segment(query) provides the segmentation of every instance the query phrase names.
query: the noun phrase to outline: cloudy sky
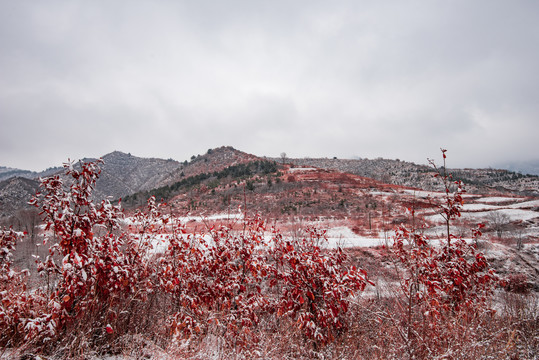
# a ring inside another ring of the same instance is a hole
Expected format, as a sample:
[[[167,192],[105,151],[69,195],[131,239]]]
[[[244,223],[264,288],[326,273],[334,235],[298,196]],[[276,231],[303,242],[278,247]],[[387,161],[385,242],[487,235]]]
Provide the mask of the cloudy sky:
[[[225,144],[256,155],[277,156],[284,151],[291,157],[385,157],[425,163],[427,158],[439,158],[439,147],[448,148],[449,166],[485,167],[512,160],[539,159],[539,2],[514,0],[334,1],[297,0],[191,1],[29,1],[0,0],[0,165],[35,170],[60,165],[69,158],[97,157],[118,149],[142,157],[173,158],[180,161]]]

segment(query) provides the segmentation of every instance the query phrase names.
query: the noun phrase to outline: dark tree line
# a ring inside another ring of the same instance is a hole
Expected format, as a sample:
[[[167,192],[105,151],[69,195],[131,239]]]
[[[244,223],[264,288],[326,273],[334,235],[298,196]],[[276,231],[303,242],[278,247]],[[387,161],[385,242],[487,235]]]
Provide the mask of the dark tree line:
[[[274,161],[260,160],[247,163],[233,165],[219,171],[215,171],[211,173],[203,173],[185,178],[172,184],[161,187],[148,191],[142,191],[128,196],[121,200],[126,207],[135,206],[143,204],[152,196],[158,199],[162,199],[165,201],[182,192],[202,184],[210,179],[215,179],[220,180],[229,178],[232,179],[242,179],[257,175],[266,175],[278,172],[278,164]]]

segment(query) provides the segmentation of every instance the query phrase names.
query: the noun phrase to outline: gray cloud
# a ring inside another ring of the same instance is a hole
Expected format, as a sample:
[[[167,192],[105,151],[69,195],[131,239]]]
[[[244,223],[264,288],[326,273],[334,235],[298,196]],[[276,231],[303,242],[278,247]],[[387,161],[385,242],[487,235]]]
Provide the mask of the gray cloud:
[[[539,26],[535,18],[539,8],[535,1],[418,1],[342,1],[330,2],[184,1],[0,2],[0,165],[37,169],[57,165],[69,157],[99,156],[116,149],[142,156],[171,157],[182,160],[215,146],[231,145],[254,154],[276,156],[284,150],[291,156],[390,157],[426,163],[426,157],[437,157],[439,147],[448,147],[453,166],[487,166],[514,159],[530,160],[537,157],[538,103]]]

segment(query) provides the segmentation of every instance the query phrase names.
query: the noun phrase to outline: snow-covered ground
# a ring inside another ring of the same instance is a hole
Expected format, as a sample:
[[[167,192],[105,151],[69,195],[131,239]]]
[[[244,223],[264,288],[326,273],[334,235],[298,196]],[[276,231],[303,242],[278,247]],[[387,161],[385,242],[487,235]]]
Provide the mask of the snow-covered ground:
[[[522,200],[522,198],[506,197],[485,197],[474,200],[477,202],[488,203],[509,203],[517,201]]]
[[[244,218],[244,214],[240,212],[236,212],[232,213],[224,213],[216,214],[205,216],[204,215],[200,216],[192,216],[178,217],[179,220],[183,223],[185,223],[193,221],[201,222],[205,221],[226,220],[235,220],[242,219]]]
[[[538,217],[539,215],[537,212],[529,210],[519,209],[501,209],[497,210],[490,211],[468,212],[463,212],[462,217],[466,219],[471,219],[475,220],[486,219],[490,214],[497,213],[505,215],[509,218],[509,221],[514,221],[521,220],[526,221]]]
[[[410,189],[405,189],[401,191],[406,194],[411,195],[418,198],[425,199],[429,197],[433,197],[432,198],[445,196],[445,194],[440,192],[429,191]]]
[[[369,237],[361,236],[355,233],[347,226],[340,226],[336,227],[328,228],[326,234],[328,242],[323,242],[319,245],[325,248],[334,249],[339,247],[343,248],[360,247],[374,247],[383,245],[387,245],[383,234],[377,237]],[[154,253],[164,253],[168,247],[171,234],[153,234],[151,240]],[[212,242],[211,234],[203,234],[201,235],[196,235],[197,241]],[[266,243],[271,243],[272,236],[272,232],[266,232],[264,238]],[[287,236],[294,237],[293,233],[284,231],[282,231],[283,236]],[[391,237],[388,233],[388,241],[391,241]]]
[[[356,234],[348,227],[344,226],[339,227],[331,228],[327,230],[328,244],[328,248],[335,248],[339,247],[343,248],[352,247],[372,247],[376,246],[385,245],[385,240],[383,237],[379,238],[373,238],[360,236]]]
[[[445,197],[446,196],[445,192],[427,191],[423,190],[411,189],[403,189],[401,192],[408,195],[419,198],[424,199],[428,198],[428,197],[432,198],[436,198]],[[469,194],[463,194],[462,197],[466,199],[467,198],[471,198],[476,196],[477,195]]]
[[[462,208],[462,211],[466,212],[467,211],[479,211],[483,210],[484,211],[495,210],[500,208],[500,206],[487,204],[475,203],[467,204],[465,203]]]
[[[237,211],[239,212],[226,213],[222,213],[207,215],[191,215],[176,217],[177,220],[184,224],[192,221],[199,222],[209,221],[224,220],[240,220],[244,218],[244,213]],[[139,225],[138,221],[132,217],[127,217],[121,221],[126,225]]]
[[[531,201],[526,201],[509,205],[506,207],[513,208],[528,208],[539,207],[539,200],[529,200]]]
[[[495,213],[498,213],[507,216],[509,221],[513,221],[522,220],[524,221],[533,219],[539,217],[539,215],[537,212],[530,210],[501,208],[503,209],[495,209],[488,211],[477,211],[469,212],[463,211],[461,214],[461,218],[472,221],[481,222],[488,221],[488,217]],[[426,220],[435,224],[443,223],[445,220],[441,214],[437,214],[433,215],[427,216],[425,218]]]
[[[309,167],[305,167],[303,168],[291,168],[287,171],[291,173],[295,172],[312,171],[316,171],[320,169]]]
[[[395,192],[383,191],[376,190],[372,190],[368,193],[374,196],[383,196],[387,197],[395,195]]]

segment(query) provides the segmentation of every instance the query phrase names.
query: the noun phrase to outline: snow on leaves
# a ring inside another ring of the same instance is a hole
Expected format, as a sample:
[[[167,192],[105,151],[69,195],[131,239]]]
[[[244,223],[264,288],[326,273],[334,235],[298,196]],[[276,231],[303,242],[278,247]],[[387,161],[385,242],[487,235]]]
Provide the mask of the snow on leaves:
[[[477,251],[475,243],[468,243],[463,239],[450,233],[450,223],[460,215],[464,190],[462,183],[458,181],[451,183],[451,175],[445,172],[446,150],[442,150],[444,162],[443,172],[438,173],[444,184],[446,194],[443,201],[437,204],[440,213],[446,221],[447,235],[438,247],[432,244],[421,228],[401,225],[396,229],[393,244],[390,250],[392,257],[403,271],[398,271],[400,283],[400,291],[404,300],[399,307],[405,312],[398,326],[410,357],[431,357],[446,350],[447,340],[461,335],[474,336],[470,329],[477,324],[473,322],[482,315],[490,313],[489,300],[499,280],[490,267],[483,254]],[[473,240],[477,240],[481,235],[482,223],[476,229],[472,229]],[[457,186],[452,191],[452,184]]]
[[[258,341],[255,330],[263,314],[273,314],[284,321],[288,321],[312,341],[322,344],[332,341],[335,332],[347,326],[348,299],[364,289],[368,282],[365,271],[353,267],[345,268],[346,256],[342,251],[324,251],[319,244],[327,240],[324,232],[309,228],[300,239],[287,239],[274,229],[270,240],[266,238],[267,230],[264,222],[259,216],[243,220],[243,229],[232,229],[221,225],[207,228],[203,234],[187,234],[181,221],[162,212],[162,205],[149,198],[147,211],[138,211],[127,229],[121,227],[122,211],[120,205],[113,205],[106,200],[96,205],[92,200],[92,192],[99,174],[100,160],[74,166],[70,163],[64,165],[66,177],[55,176],[41,180],[41,190],[30,203],[40,208],[48,235],[49,255],[43,260],[38,260],[38,269],[48,285],[43,290],[34,292],[32,301],[23,302],[29,309],[25,321],[0,323],[3,332],[13,326],[36,346],[47,346],[53,342],[72,336],[73,341],[79,341],[77,334],[84,332],[93,334],[88,341],[91,346],[103,345],[132,330],[133,311],[156,299],[167,305],[160,312],[161,320],[169,335],[178,341],[190,340],[208,333],[218,334],[237,348],[247,348]],[[2,277],[13,277],[9,260],[15,237],[11,231],[2,234]],[[153,251],[156,240],[163,239],[168,245],[165,253],[157,255]],[[14,300],[3,290],[2,303],[7,304]]]
[[[272,254],[274,266],[271,284],[280,288],[280,295],[277,300],[276,307],[278,314],[297,319],[298,326],[306,336],[324,344],[332,340],[335,332],[347,326],[344,315],[348,310],[348,301],[351,296],[363,290],[369,282],[366,278],[366,272],[353,267],[345,269],[346,256],[340,248],[335,252],[323,253],[321,246],[327,239],[324,232],[314,229],[307,229],[307,236],[297,239],[284,239],[280,234],[276,233],[273,238],[274,247]]]
[[[70,163],[65,165],[66,179],[58,176],[42,179],[41,190],[30,203],[40,208],[48,235],[49,256],[39,262],[38,269],[44,280],[42,288],[29,292],[25,287],[24,274],[11,270],[11,255],[18,235],[11,230],[0,230],[0,346],[22,344],[43,350],[59,343],[75,352],[83,346],[110,350],[124,336],[143,332],[150,322],[156,338],[164,338],[188,347],[210,335],[224,341],[234,352],[252,348],[260,341],[261,329],[292,329],[316,349],[337,339],[355,320],[350,314],[350,305],[370,282],[364,270],[350,265],[345,252],[325,249],[326,232],[313,228],[304,229],[292,238],[268,227],[259,216],[244,219],[238,224],[208,226],[202,233],[188,233],[179,218],[165,214],[164,206],[149,198],[146,211],[137,211],[129,225],[122,223],[123,212],[120,206],[106,201],[96,204],[92,201],[92,193],[99,171],[99,160],[74,166]],[[440,213],[445,216],[448,232],[440,246],[434,246],[418,227],[398,226],[390,249],[401,291],[392,299],[398,305],[386,313],[378,313],[376,317],[390,319],[402,340],[402,348],[409,358],[430,358],[443,353],[456,336],[470,337],[478,327],[470,327],[482,314],[490,312],[489,298],[498,280],[484,257],[473,245],[449,233],[449,223],[460,215],[463,189],[460,183],[450,182],[450,175],[441,173],[446,189],[445,199],[438,204]],[[160,241],[167,247],[163,253],[155,253],[155,244]],[[479,227],[472,232],[475,239],[482,235]],[[72,352],[65,357],[77,357]]]

